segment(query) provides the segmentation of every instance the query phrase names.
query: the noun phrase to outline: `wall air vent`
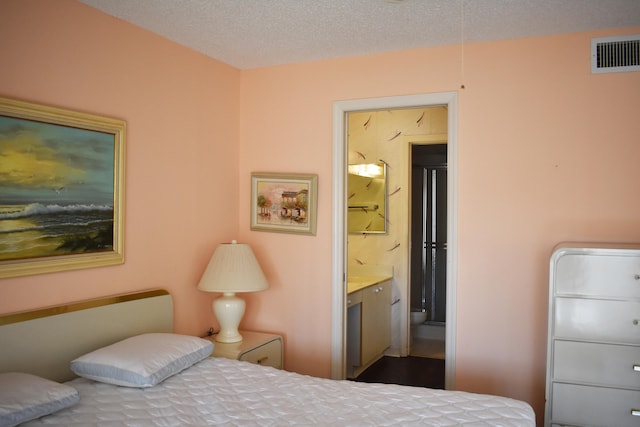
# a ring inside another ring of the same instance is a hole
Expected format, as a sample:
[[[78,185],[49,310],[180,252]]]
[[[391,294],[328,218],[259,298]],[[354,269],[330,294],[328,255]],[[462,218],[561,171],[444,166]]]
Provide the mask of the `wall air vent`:
[[[591,63],[592,73],[606,73],[617,72],[640,71],[640,35],[632,35],[630,36],[594,38],[591,43]]]

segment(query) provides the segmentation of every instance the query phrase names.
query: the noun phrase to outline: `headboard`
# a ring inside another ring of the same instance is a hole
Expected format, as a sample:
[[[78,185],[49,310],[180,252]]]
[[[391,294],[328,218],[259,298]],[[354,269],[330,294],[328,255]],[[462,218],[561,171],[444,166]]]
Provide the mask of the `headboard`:
[[[60,382],[70,380],[75,376],[70,370],[70,361],[85,353],[116,342],[130,336],[151,332],[173,332],[173,302],[170,294],[164,290],[151,290],[136,293],[113,296],[32,311],[0,316],[0,372],[16,371],[29,373]]]

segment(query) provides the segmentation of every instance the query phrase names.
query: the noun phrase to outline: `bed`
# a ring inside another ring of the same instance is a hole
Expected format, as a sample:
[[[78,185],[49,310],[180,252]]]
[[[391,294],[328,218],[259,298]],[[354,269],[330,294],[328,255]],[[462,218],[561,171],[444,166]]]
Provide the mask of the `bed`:
[[[1,317],[0,323],[0,426],[11,426],[25,419],[24,426],[182,426],[187,425],[266,426],[302,425],[361,426],[415,425],[430,426],[535,426],[535,415],[526,402],[497,396],[384,384],[373,384],[317,378],[241,361],[209,356],[213,348],[209,340],[172,333],[173,306],[171,297],[166,291],[153,290]]]

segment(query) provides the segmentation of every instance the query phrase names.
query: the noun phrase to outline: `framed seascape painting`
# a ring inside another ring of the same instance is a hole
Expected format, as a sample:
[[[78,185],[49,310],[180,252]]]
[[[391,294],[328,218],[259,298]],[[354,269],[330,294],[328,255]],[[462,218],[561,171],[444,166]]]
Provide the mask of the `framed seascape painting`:
[[[317,199],[317,175],[266,173],[252,173],[251,188],[251,230],[315,235],[316,231]]]
[[[125,121],[0,97],[0,278],[46,273],[119,264],[124,263],[124,175]]]

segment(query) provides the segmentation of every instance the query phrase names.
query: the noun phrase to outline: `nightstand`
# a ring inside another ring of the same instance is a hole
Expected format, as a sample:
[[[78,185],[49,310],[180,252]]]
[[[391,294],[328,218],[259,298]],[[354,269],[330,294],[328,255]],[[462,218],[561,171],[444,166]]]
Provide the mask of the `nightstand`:
[[[281,336],[275,334],[247,331],[239,331],[244,340],[234,343],[223,343],[215,341],[215,335],[203,338],[211,340],[214,344],[213,357],[222,357],[246,361],[252,363],[270,366],[279,369],[283,369],[283,340]]]

